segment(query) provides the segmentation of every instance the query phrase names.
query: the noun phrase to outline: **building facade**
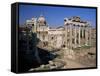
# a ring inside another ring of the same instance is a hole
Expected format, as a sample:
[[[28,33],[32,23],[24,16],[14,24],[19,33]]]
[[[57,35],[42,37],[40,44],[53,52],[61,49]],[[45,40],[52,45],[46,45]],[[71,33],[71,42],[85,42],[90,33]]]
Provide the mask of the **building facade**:
[[[80,17],[76,16],[75,16],[71,18],[64,18],[64,24],[62,26],[55,28],[50,28],[45,18],[46,17],[41,16],[38,18],[33,18],[29,20],[26,20],[26,26],[30,28],[32,32],[32,33],[36,33],[37,34],[37,38],[41,41],[37,44],[40,44],[41,47],[48,47],[57,48],[66,47],[71,49],[83,46],[85,45],[86,46],[91,46],[91,28],[92,28],[89,22],[81,20]]]

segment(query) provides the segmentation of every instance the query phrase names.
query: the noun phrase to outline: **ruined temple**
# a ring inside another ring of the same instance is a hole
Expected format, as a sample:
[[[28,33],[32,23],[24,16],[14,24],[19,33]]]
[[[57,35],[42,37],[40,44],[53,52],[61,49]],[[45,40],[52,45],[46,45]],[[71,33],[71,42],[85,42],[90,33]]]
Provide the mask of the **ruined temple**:
[[[55,48],[57,48],[66,47],[71,49],[79,47],[86,45],[87,46],[91,46],[91,28],[92,28],[90,23],[87,21],[82,20],[79,16],[74,16],[70,18],[64,18],[64,24],[63,22],[62,26],[54,28],[49,27],[49,26],[44,16],[41,15],[39,18],[34,18],[34,17],[29,20],[26,20],[26,26],[31,28],[31,31],[36,33],[37,34],[37,38],[41,39],[40,40],[41,47],[48,47],[46,46],[50,47],[48,46]]]

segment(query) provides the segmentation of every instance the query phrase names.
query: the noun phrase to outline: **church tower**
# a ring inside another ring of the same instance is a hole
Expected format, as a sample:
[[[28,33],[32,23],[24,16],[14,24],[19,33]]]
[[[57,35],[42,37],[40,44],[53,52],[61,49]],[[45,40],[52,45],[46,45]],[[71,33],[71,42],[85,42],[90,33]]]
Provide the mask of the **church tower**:
[[[37,36],[40,40],[42,44],[40,45],[46,46],[48,43],[48,28],[46,20],[44,16],[43,15],[39,15],[41,16],[37,19]]]

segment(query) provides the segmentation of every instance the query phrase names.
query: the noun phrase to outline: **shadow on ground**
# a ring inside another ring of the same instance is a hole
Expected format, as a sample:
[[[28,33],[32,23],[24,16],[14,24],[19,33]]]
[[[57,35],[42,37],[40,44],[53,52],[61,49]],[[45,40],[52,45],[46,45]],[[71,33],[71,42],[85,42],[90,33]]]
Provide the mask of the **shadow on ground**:
[[[37,58],[33,55],[35,54],[24,54],[23,52],[19,52],[19,54],[18,58],[19,56],[18,61],[18,68],[19,72],[26,72],[31,68],[36,68],[43,64],[48,64],[48,61],[52,60],[57,57],[55,56],[57,55],[55,55],[51,53],[47,51],[49,50],[43,50],[45,49],[38,48],[39,55],[42,62],[40,63],[42,64],[38,63],[39,62],[35,59]]]

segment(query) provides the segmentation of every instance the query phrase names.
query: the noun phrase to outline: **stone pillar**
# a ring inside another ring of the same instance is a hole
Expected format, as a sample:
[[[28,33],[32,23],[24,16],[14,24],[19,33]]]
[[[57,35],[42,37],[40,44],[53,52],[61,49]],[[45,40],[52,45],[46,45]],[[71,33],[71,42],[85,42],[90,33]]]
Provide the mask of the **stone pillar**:
[[[70,25],[70,49],[72,49],[72,25],[70,23],[69,27]]]
[[[74,34],[75,32],[74,36],[75,40],[74,38],[75,49],[77,44],[76,43],[77,38],[76,33],[76,24],[74,27]]]
[[[85,30],[85,45],[88,45],[88,27],[86,25]]]
[[[81,29],[79,24],[78,29],[78,38],[79,48],[80,46],[80,29]]]
[[[91,25],[89,28],[89,44],[91,47]]]
[[[84,28],[82,24],[80,27],[80,36],[81,34],[80,39],[80,45],[83,45],[83,41],[84,33]]]
[[[68,28],[67,30],[67,25],[65,25],[65,47],[67,47],[67,34]]]
[[[82,42],[81,40],[83,46],[85,43],[85,35],[84,37],[85,33],[84,35],[85,31],[83,30],[85,30],[85,26],[82,26]]]
[[[84,37],[84,26],[82,26],[81,30],[82,28],[82,40]]]

